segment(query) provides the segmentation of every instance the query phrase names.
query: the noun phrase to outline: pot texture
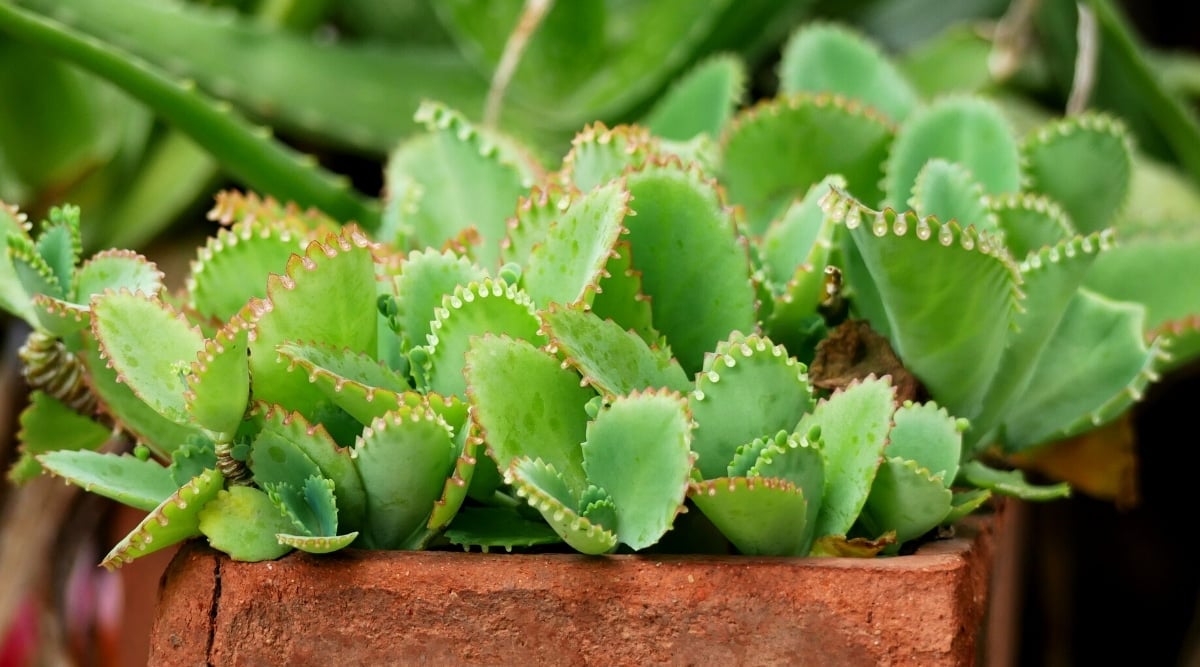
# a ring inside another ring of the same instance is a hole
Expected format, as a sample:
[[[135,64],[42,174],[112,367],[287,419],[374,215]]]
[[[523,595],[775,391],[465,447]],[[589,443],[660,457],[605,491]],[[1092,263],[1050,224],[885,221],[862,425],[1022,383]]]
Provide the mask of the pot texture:
[[[273,562],[237,563],[198,542],[183,547],[162,578],[149,665],[286,665],[479,664],[645,665],[649,664],[860,665],[890,664],[969,665],[975,662],[987,601],[995,516],[961,522],[955,538],[927,543],[915,555],[876,559],[618,555],[602,557],[560,554],[489,554],[436,551],[414,552],[348,551],[317,557],[296,553]]]

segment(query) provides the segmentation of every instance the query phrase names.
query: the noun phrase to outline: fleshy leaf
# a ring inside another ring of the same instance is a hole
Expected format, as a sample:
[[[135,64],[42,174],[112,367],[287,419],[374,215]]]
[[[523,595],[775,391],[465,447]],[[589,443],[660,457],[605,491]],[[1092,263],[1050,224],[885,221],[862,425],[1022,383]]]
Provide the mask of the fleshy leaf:
[[[415,346],[425,345],[436,310],[441,306],[443,297],[454,293],[456,287],[482,280],[486,277],[485,271],[469,260],[450,251],[439,252],[431,249],[413,251],[408,255],[395,278],[398,332],[403,339],[402,348],[405,352]]]
[[[156,265],[141,255],[132,251],[113,249],[99,252],[84,262],[74,274],[74,304],[87,305],[92,295],[100,294],[107,290],[119,291],[123,289],[133,292],[141,292],[148,295],[158,295],[163,288],[163,275]]]
[[[807,553],[814,537],[825,484],[825,463],[818,434],[814,432],[807,435],[787,434],[781,431],[779,435],[759,452],[757,459],[745,476],[780,479],[796,486],[803,494],[806,500],[805,520],[801,529],[805,535],[800,552]]]
[[[747,76],[745,65],[736,57],[726,54],[709,58],[695,65],[658,98],[654,106],[641,121],[656,136],[671,140],[684,141],[701,134],[715,137],[727,123],[743,97]]]
[[[255,220],[241,223],[231,228],[221,228],[198,253],[187,279],[187,292],[191,305],[198,313],[224,321],[237,314],[251,298],[264,298],[267,294],[268,275],[284,273],[292,254],[303,254],[306,237],[301,231],[282,224],[269,224],[264,221]]]
[[[731,202],[745,207],[749,229],[753,234],[762,234],[771,220],[778,218],[792,201],[830,174],[842,174],[849,190],[870,203],[883,197],[879,187],[881,168],[895,132],[891,124],[878,115],[842,98],[828,95],[795,94],[760,103],[736,116],[723,137],[724,153],[721,179]]]
[[[464,507],[456,516],[444,533],[444,537],[453,544],[462,546],[468,550],[472,547],[478,547],[485,552],[492,548],[501,548],[511,552],[513,548],[558,543],[563,540],[546,522],[529,520],[511,509],[494,507]]]
[[[85,490],[135,508],[147,511],[153,510],[180,488],[175,482],[167,468],[152,460],[142,460],[130,455],[115,455],[86,450],[60,450],[39,455],[38,460],[51,474],[61,477]]]
[[[279,356],[306,374],[323,392],[328,399],[349,413],[364,425],[386,412],[399,406],[399,395],[411,389],[405,377],[365,354],[319,344],[303,345],[295,343],[284,343],[278,347]]]
[[[889,437],[890,442],[885,450],[887,457],[915,461],[932,476],[940,476],[944,485],[949,487],[956,478],[962,453],[962,432],[968,425],[963,421],[954,419],[945,409],[932,402],[919,404],[906,401],[893,415],[893,424]]]
[[[990,196],[1018,192],[1022,185],[1018,144],[1003,114],[994,103],[978,97],[952,96],[939,99],[915,110],[901,127],[897,135],[886,165],[886,206],[902,207],[911,194],[918,175],[928,161],[937,157],[959,164],[970,172]],[[851,181],[850,191],[863,196]]]
[[[557,347],[571,365],[578,369],[588,383],[606,395],[622,395],[649,388],[666,388],[677,391],[685,391],[692,385],[679,364],[664,351],[650,348],[642,339],[632,332],[622,330],[619,325],[580,308],[553,307],[542,315],[552,344]]]
[[[314,536],[292,535],[281,533],[274,535],[280,544],[305,552],[316,554],[325,554],[334,552],[347,547],[359,536],[358,531],[342,535],[325,537],[321,536]]]
[[[802,491],[791,483],[781,479],[736,477],[738,478],[719,478],[691,484],[688,495],[701,511],[742,554],[753,555],[806,556],[811,527],[806,525],[807,502]]]
[[[660,154],[660,143],[657,137],[652,136],[648,128],[636,125],[619,125],[610,129],[601,122],[589,124],[574,136],[570,150],[564,158],[559,178],[563,186],[587,192],[620,176],[631,168],[640,168],[649,158]]]
[[[695,169],[683,169],[675,163],[654,164],[626,176],[636,215],[626,218],[634,268],[642,274],[644,292],[651,300],[655,328],[664,335],[684,370],[690,373],[700,369],[705,354],[734,330],[750,332],[756,327],[756,295],[747,251],[739,237],[731,211],[725,207],[718,186]],[[679,257],[690,258],[681,264]]]
[[[912,87],[887,56],[872,41],[844,26],[811,22],[803,26],[790,37],[784,48],[780,65],[780,91],[785,92],[836,93],[874,107],[896,121],[903,121],[919,101]]]
[[[1076,236],[1074,225],[1060,206],[1044,197],[1026,193],[990,198],[990,209],[1004,235],[1005,244],[1014,258],[1024,258],[1031,252],[1046,246],[1051,246]]]
[[[458,435],[464,442],[463,450],[454,463],[453,472],[446,479],[440,499],[436,501],[427,526],[430,531],[438,531],[444,529],[456,516],[467,497],[479,458],[481,441],[469,435]]]
[[[464,356],[469,347],[471,338],[485,334],[506,335],[530,341],[544,342],[544,337],[539,333],[540,323],[528,295],[501,281],[488,279],[457,288],[453,294],[446,296],[436,314],[429,337],[429,354],[428,361],[429,389],[443,395],[464,396],[467,387],[464,375]]]
[[[969,461],[963,464],[961,474],[963,479],[971,485],[1005,495],[1032,501],[1046,501],[1064,498],[1070,496],[1070,487],[1066,482],[1050,485],[1035,485],[1028,482],[1021,470],[1001,470],[990,467],[978,461]]]
[[[1076,115],[1049,123],[1028,136],[1021,146],[1028,181],[1027,189],[1046,195],[1065,209],[1081,233],[1096,232],[1108,227],[1121,210],[1130,190],[1132,164],[1130,138],[1124,124],[1109,115],[1091,112]]]
[[[209,502],[216,498],[223,485],[224,479],[216,470],[208,470],[194,478],[165,499],[154,509],[123,539],[108,554],[101,563],[104,567],[113,570],[137,558],[199,535],[201,531],[201,514]]]
[[[590,302],[619,236],[624,230],[623,222],[628,212],[629,193],[620,181],[613,181],[571,199],[568,206],[547,229],[544,237],[534,244],[524,267],[522,285],[534,303],[544,308],[553,303],[566,304]]]
[[[34,457],[47,452],[85,450],[95,450],[105,443],[111,435],[110,429],[75,411],[43,391],[34,391],[30,393],[29,404],[21,413],[19,418],[20,430],[17,435],[20,444],[21,460],[13,466],[10,473],[12,481],[19,483],[27,481],[37,476],[41,469]]]
[[[941,476],[932,475],[916,461],[890,456],[880,465],[865,506],[859,520],[870,534],[876,535],[895,530],[896,542],[901,543],[921,536],[942,523],[951,509],[952,494]]]
[[[518,495],[525,498],[530,505],[540,512],[547,522],[565,542],[581,553],[595,555],[607,553],[616,548],[619,540],[615,531],[591,522],[578,514],[574,508],[579,501],[554,467],[537,459],[517,458],[505,474],[506,482],[514,486]]]
[[[190,371],[185,380],[187,388],[185,395],[187,412],[205,429],[217,434],[233,435],[250,405],[250,384],[247,333],[241,321],[236,321],[218,331],[214,337],[205,341],[202,349],[190,366]]]
[[[894,390],[888,380],[870,377],[818,402],[814,410],[803,418],[797,430],[809,433],[813,427],[819,427],[824,446],[822,450],[825,462],[825,487],[815,533],[819,537],[830,535],[846,535],[865,504],[887,441],[894,405]]]
[[[952,526],[965,517],[982,508],[992,497],[992,490],[979,488],[952,494],[952,508],[950,512],[943,520],[942,526]]]
[[[620,541],[636,551],[653,545],[670,529],[676,515],[683,505],[693,458],[689,447],[691,426],[686,403],[678,393],[665,391],[636,393],[618,397],[588,424],[586,439],[582,446],[584,467],[588,481],[605,490],[611,499],[617,520],[614,528]]]
[[[907,203],[920,217],[932,216],[943,221],[957,221],[961,227],[974,226],[977,231],[995,232],[998,228],[998,222],[988,208],[988,201],[981,186],[964,166],[949,162],[941,158],[933,158],[922,167],[916,178],[912,196]]]
[[[602,319],[610,319],[623,329],[633,331],[649,344],[657,341],[659,336],[653,325],[653,317],[650,301],[644,294],[641,275],[632,265],[632,252],[627,241],[622,240],[617,242],[605,268],[606,275],[601,277],[597,294],[593,298],[591,310]]]
[[[291,521],[285,517],[264,491],[246,486],[235,485],[215,495],[199,514],[198,521],[199,532],[206,536],[211,546],[229,555],[233,560],[255,562],[279,558],[293,548],[277,539],[276,534],[286,534],[293,529]]]
[[[477,424],[489,455],[504,472],[516,458],[541,459],[554,468],[574,495],[579,496],[587,486],[580,447],[586,436],[586,405],[596,393],[581,385],[578,374],[562,368],[559,360],[524,341],[487,335],[475,340],[467,354],[466,372],[473,421]]]
[[[759,336],[735,335],[723,342],[706,359],[705,368],[697,375],[696,388],[688,397],[690,410],[697,425],[691,446],[698,457],[697,466],[704,480],[724,476],[738,446],[764,435],[773,434],[781,430],[792,432],[805,414],[812,408],[812,397],[805,366],[789,356],[783,347]]]
[[[401,409],[376,420],[364,433],[352,450],[355,465],[361,476],[367,499],[367,538],[375,548],[413,548],[418,546],[412,542],[424,527],[453,470],[455,448],[450,428],[442,418],[429,409]]]
[[[171,454],[171,463],[168,469],[176,487],[184,485],[187,481],[200,474],[205,470],[218,468],[214,442],[197,437],[175,447]]]
[[[193,326],[166,304],[143,295],[123,291],[106,293],[93,301],[92,330],[102,349],[104,356],[123,382],[143,401],[164,417],[179,423],[187,423],[190,418],[187,411],[185,376],[188,372],[188,365],[203,350],[204,338],[199,329]]]

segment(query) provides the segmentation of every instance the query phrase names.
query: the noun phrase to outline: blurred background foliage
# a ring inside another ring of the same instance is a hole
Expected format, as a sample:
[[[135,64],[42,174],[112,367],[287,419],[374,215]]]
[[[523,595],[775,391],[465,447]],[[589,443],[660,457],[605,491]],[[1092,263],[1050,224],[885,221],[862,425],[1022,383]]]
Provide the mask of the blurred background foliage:
[[[983,91],[1003,101],[1018,129],[1067,109],[1073,98],[1123,116],[1136,136],[1144,179],[1132,203],[1154,227],[1196,230],[1200,201],[1200,139],[1194,105],[1200,97],[1200,61],[1192,7],[1129,1],[1007,0],[565,0],[557,3],[513,0],[0,0],[0,199],[40,221],[52,205],[69,202],[82,206],[87,252],[113,246],[141,248],[165,267],[186,261],[216,224],[205,217],[217,189],[234,187],[299,201],[329,182],[346,188],[331,198],[372,216],[381,194],[386,156],[416,135],[413,113],[422,99],[436,99],[535,148],[542,165],[555,164],[579,129],[595,120],[611,125],[642,120],[676,77],[716,53],[736,53],[747,65],[746,104],[774,95],[780,44],[795,27],[812,20],[839,21],[865,32],[897,56],[923,96]],[[1036,547],[1017,552],[1020,617],[1006,630],[1013,643],[990,664],[1083,664],[1102,659],[1174,665],[1196,652],[1197,631],[1190,628],[1200,577],[1179,543],[1185,529],[1182,473],[1200,456],[1181,420],[1200,389],[1195,369],[1182,368],[1164,381],[1121,427],[1138,433],[1140,503],[1127,507],[1087,497],[1025,511],[1023,534]],[[59,484],[0,490],[5,519],[0,531],[0,661],[23,654],[84,664],[140,664],[106,643],[122,628],[121,612],[94,600],[121,593],[91,566],[112,510],[95,498],[70,495]],[[4,321],[0,460],[10,461],[23,396],[15,351],[25,336],[19,321]],[[277,138],[270,159],[294,160],[297,179],[277,189],[256,164],[267,133]],[[1096,47],[1089,84],[1078,75],[1077,55]],[[504,66],[514,33],[529,37],[512,68]],[[544,10],[540,25],[522,33],[519,18]],[[167,95],[145,81],[192,82]],[[212,101],[213,115],[198,115],[187,96]],[[1080,5],[1096,21],[1079,30]],[[1135,622],[1147,629],[1130,638]]]

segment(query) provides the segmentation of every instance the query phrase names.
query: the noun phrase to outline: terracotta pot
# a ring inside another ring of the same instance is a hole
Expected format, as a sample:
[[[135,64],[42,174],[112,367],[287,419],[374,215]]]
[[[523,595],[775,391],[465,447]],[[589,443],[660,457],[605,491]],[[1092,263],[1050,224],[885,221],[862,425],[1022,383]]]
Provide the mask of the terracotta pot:
[[[200,665],[527,664],[612,665],[651,664],[860,665],[877,664],[974,665],[986,607],[996,515],[972,517],[960,525],[955,538],[927,543],[915,555],[876,559],[618,555],[601,557],[561,554],[346,551],[319,557],[296,553],[273,562],[238,563],[199,543],[185,545],[163,576],[151,646],[150,665]]]

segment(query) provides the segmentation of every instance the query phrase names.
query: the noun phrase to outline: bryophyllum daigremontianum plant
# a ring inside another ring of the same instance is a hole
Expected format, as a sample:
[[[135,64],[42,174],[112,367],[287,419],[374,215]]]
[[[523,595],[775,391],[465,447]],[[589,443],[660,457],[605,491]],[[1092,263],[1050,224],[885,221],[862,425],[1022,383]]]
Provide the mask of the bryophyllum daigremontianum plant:
[[[641,125],[584,128],[557,169],[546,173],[514,143],[474,126],[457,111],[429,102],[416,113],[429,132],[400,146],[389,160],[384,222],[371,231],[249,194],[222,192],[212,215],[226,225],[196,255],[184,291],[168,294],[156,269],[140,256],[114,251],[79,265],[79,215],[64,208],[34,236],[16,212],[5,212],[10,251],[3,272],[5,306],[82,363],[103,418],[74,411],[53,386],[38,386],[21,421],[25,455],[13,475],[25,479],[42,469],[149,514],[104,560],[110,567],[199,535],[237,560],[263,560],[300,550],[530,547],[561,542],[586,554],[655,549],[674,527],[671,543],[698,550],[780,555],[895,554],[985,505],[994,492],[1041,500],[1065,495],[1066,485],[1036,486],[994,462],[1106,423],[1127,409],[1165,363],[1162,335],[1147,342],[1144,305],[1110,299],[1086,287],[1094,264],[1117,243],[1111,229],[1135,168],[1130,140],[1117,119],[1091,114],[1049,121],[1020,140],[996,103],[968,94],[922,101],[874,46],[839,28],[815,25],[794,35],[784,56],[780,96],[739,112],[740,64],[712,59],[679,83]],[[112,423],[141,443],[133,454],[102,453]],[[700,528],[691,538],[677,515],[690,508],[722,536]],[[697,95],[719,112],[695,115]],[[820,75],[851,63],[845,76]],[[1186,351],[1191,330],[1176,328]]]

